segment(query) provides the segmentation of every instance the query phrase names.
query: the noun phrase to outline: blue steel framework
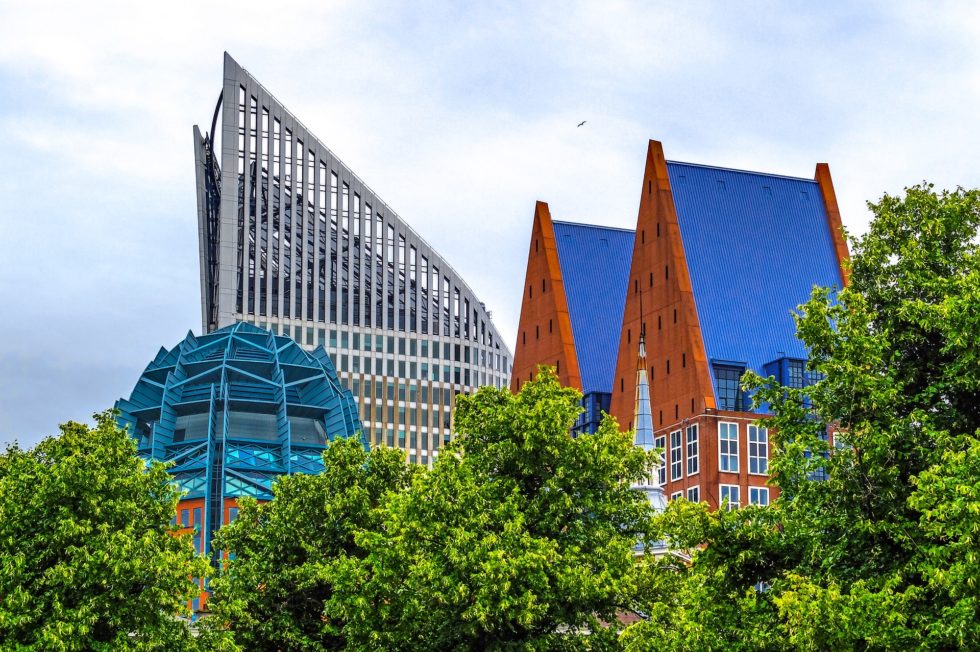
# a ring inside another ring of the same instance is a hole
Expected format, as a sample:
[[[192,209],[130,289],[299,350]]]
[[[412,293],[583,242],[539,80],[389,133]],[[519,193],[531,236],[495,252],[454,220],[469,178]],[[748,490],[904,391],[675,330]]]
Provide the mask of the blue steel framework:
[[[323,470],[321,454],[328,440],[358,436],[366,447],[352,394],[341,386],[328,355],[320,348],[308,353],[291,339],[245,323],[238,323],[199,337],[191,333],[170,351],[162,348],[140,377],[129,399],[118,400],[119,420],[138,441],[139,454],[145,458],[172,462],[171,474],[185,492],[180,506],[203,506],[203,522],[196,516],[195,523],[183,522],[183,527],[196,526],[195,541],[199,552],[211,554],[211,534],[221,526],[227,505],[243,495],[270,501],[274,478],[289,473],[316,473]]]

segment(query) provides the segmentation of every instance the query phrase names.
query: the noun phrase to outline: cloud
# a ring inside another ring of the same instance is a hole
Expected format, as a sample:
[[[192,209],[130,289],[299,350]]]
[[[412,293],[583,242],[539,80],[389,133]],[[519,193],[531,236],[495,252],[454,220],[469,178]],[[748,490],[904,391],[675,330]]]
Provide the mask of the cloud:
[[[609,2],[462,4],[458,3],[310,2],[10,3],[0,4],[0,191],[0,227],[13,244],[0,263],[0,327],[17,335],[0,346],[0,381],[18,390],[0,395],[0,440],[52,432],[57,421],[83,417],[126,392],[160,344],[171,345],[200,322],[191,124],[208,126],[221,82],[222,50],[228,50],[449,261],[487,304],[507,341],[514,342],[534,200],[549,201],[554,217],[631,228],[635,223],[647,138],[659,139],[672,159],[810,177],[817,161],[830,162],[846,226],[862,233],[869,217],[864,201],[927,178],[942,186],[980,186],[975,157],[980,141],[974,113],[980,102],[980,9],[950,2],[926,13],[914,3],[812,5]]]

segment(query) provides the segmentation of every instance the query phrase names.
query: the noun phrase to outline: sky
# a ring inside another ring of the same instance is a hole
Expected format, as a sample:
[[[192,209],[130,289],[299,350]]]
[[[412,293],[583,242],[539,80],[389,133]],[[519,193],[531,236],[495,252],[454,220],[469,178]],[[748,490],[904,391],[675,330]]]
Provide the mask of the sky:
[[[812,178],[816,162],[829,162],[846,229],[863,234],[871,217],[865,202],[928,179],[941,188],[980,187],[980,6],[971,3],[583,2],[227,2],[0,2],[0,443],[34,444],[67,420],[86,421],[127,394],[160,346],[170,347],[201,326],[192,124],[207,130],[222,83],[222,53],[227,50],[450,262],[487,305],[512,350],[515,339],[534,203],[548,201],[553,218],[634,228],[648,139],[660,140],[669,159]]]

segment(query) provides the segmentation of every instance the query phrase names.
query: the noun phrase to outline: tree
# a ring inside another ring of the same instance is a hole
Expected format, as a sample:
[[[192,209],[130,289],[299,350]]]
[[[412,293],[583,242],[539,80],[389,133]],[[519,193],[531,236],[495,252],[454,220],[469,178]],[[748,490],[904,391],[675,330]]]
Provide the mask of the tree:
[[[518,395],[488,387],[458,399],[454,423],[459,438],[439,456],[432,471],[417,475],[409,489],[392,497],[379,528],[362,532],[356,539],[369,553],[337,602],[354,648],[397,650],[532,649],[606,649],[616,645],[618,630],[617,613],[629,605],[634,589],[634,545],[646,526],[651,511],[643,495],[630,489],[630,483],[642,475],[650,461],[608,416],[594,435],[568,436],[579,411],[580,392],[560,387],[553,371],[542,368],[535,380],[524,385]]]
[[[826,378],[805,390],[787,388],[757,377],[747,380],[758,402],[772,406],[769,424],[776,453],[769,469],[782,494],[769,510],[742,510],[738,516],[693,514],[684,505],[671,506],[659,523],[667,535],[694,548],[703,545],[672,595],[652,594],[650,600],[670,599],[681,604],[678,628],[696,624],[722,636],[719,648],[777,649],[788,644],[799,649],[892,648],[960,649],[980,647],[980,561],[977,557],[980,508],[980,357],[976,334],[980,329],[980,194],[976,191],[935,192],[930,184],[907,188],[904,197],[885,196],[870,207],[875,216],[867,236],[852,240],[851,285],[837,292],[819,288],[797,314],[798,335],[810,350],[810,368]],[[652,625],[641,625],[629,638],[638,650],[672,639]],[[835,431],[836,446],[831,449],[825,435]],[[728,608],[718,609],[718,598],[728,598]]]
[[[206,574],[209,564],[195,554],[190,538],[174,536],[173,518],[179,494],[162,464],[147,464],[137,456],[135,443],[109,411],[95,415],[95,428],[71,421],[61,426],[61,436],[46,439],[29,451],[10,446],[0,457],[0,639],[5,649],[54,650],[178,649],[194,647],[186,622],[188,601],[199,590],[190,577]]]
[[[208,604],[212,615],[204,619],[204,638],[215,648],[257,650],[326,650],[347,648],[344,618],[331,606],[337,583],[345,585],[356,581],[359,560],[367,554],[354,538],[359,531],[376,531],[386,496],[405,487],[418,467],[407,465],[402,452],[383,448],[366,452],[358,439],[341,439],[330,443],[323,455],[325,470],[320,474],[283,476],[273,485],[274,500],[263,504],[249,498],[240,499],[238,519],[219,530],[214,546],[230,553],[222,573],[211,581],[212,597]]]

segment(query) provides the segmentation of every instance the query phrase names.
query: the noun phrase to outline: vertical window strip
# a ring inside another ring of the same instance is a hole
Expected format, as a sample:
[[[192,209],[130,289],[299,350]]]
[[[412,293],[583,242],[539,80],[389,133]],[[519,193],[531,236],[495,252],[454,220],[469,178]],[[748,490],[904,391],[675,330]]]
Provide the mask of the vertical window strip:
[[[375,222],[375,294],[374,293],[375,306],[374,327],[379,328],[384,327],[383,312],[384,278],[383,247],[383,218],[380,213],[376,213]]]
[[[272,218],[271,241],[271,313],[273,317],[278,317],[280,313],[280,294],[281,272],[280,260],[282,252],[281,196],[282,191],[281,166],[282,145],[281,140],[281,123],[278,117],[273,119],[272,145]]]
[[[244,259],[245,237],[245,167],[246,145],[246,117],[245,113],[246,91],[244,87],[240,85],[238,103],[238,134],[237,157],[238,191],[238,238],[236,251],[237,257],[236,261],[237,267],[236,312],[243,313],[244,309],[243,297],[244,289],[244,274],[245,264]]]
[[[286,132],[285,155],[284,165],[285,178],[283,182],[283,216],[282,231],[283,235],[282,248],[283,257],[282,266],[282,317],[290,317],[293,313],[293,307],[291,302],[293,278],[292,274],[293,262],[293,131],[287,127]]]
[[[429,326],[428,322],[429,316],[429,297],[428,293],[429,281],[428,257],[421,255],[421,267],[419,271],[420,287],[419,305],[420,311],[419,316],[422,334],[428,334],[429,330]]]
[[[312,320],[316,319],[315,306],[315,293],[318,263],[316,253],[316,236],[317,222],[315,202],[317,188],[315,152],[310,148],[307,152],[306,178],[307,176],[306,236],[306,320]],[[318,183],[322,184],[326,181],[321,178]],[[307,344],[313,343],[307,340]]]
[[[256,187],[257,183],[256,156],[258,144],[258,113],[257,100],[254,96],[250,96],[249,139],[249,226],[248,239],[249,247],[248,270],[248,299],[247,314],[255,315],[256,250]]]
[[[673,481],[681,479],[683,475],[682,452],[682,432],[678,430],[670,433],[670,444],[671,480]]]
[[[297,138],[295,145],[295,158],[294,162],[296,167],[295,188],[294,234],[293,238],[295,254],[294,259],[294,272],[293,276],[295,285],[293,318],[303,319],[303,239],[305,215],[304,200],[305,195],[304,180],[304,146],[302,141]]]
[[[374,326],[372,309],[374,298],[372,291],[373,269],[373,221],[372,208],[370,204],[365,203],[364,208],[364,245],[363,266],[364,288],[364,326],[369,327]]]
[[[730,422],[719,422],[719,471],[738,473],[739,470],[738,452],[738,424]]]
[[[257,265],[259,292],[259,305],[258,314],[263,317],[267,316],[269,274],[267,269],[269,257],[269,150],[270,135],[268,107],[262,106],[260,151],[261,171],[259,178],[259,202],[260,208],[259,231],[259,241]]]
[[[394,248],[395,232],[392,225],[388,223],[387,228],[386,248],[387,278],[386,292],[387,290],[387,324],[388,328],[393,329],[397,328],[395,317],[395,253]]]
[[[397,284],[398,328],[401,332],[406,330],[406,240],[404,234],[398,234],[398,279]]]
[[[662,488],[666,483],[666,473],[667,469],[666,458],[667,453],[666,446],[666,436],[661,436],[655,437],[655,447],[660,450],[659,457],[660,463],[657,469],[657,482]]]
[[[443,304],[443,336],[450,336],[450,283],[448,277],[443,276],[442,300]]]
[[[698,473],[699,469],[699,454],[698,425],[694,424],[687,427],[686,432],[686,439],[687,475],[689,476]]]
[[[361,323],[361,256],[362,248],[361,239],[362,211],[360,195],[355,192],[354,196],[352,222],[353,229],[351,251],[353,256],[352,267],[352,279],[353,295],[351,303],[353,324],[358,327]]]
[[[408,289],[409,311],[409,319],[408,330],[414,333],[418,331],[417,316],[418,303],[417,302],[417,271],[418,255],[416,247],[413,245],[409,247]]]
[[[319,177],[316,188],[317,200],[317,289],[317,321],[326,322],[326,286],[328,273],[333,273],[327,271],[327,164],[321,160],[318,167]],[[331,177],[336,177],[331,171]]]
[[[337,324],[337,186],[339,182],[336,171],[330,170],[330,257],[325,264],[331,266],[327,272],[330,285],[330,324]],[[326,306],[327,300],[326,285],[328,281],[324,278],[322,282],[324,289],[320,307],[320,311],[326,321],[327,311]],[[324,243],[324,258],[326,258],[326,247]]]
[[[340,254],[338,263],[340,268],[340,303],[339,308],[341,325],[349,325],[350,285],[350,188],[348,182],[343,182],[341,195]]]
[[[749,473],[753,474],[764,475],[768,474],[768,429],[753,424],[748,426],[748,445]]]

